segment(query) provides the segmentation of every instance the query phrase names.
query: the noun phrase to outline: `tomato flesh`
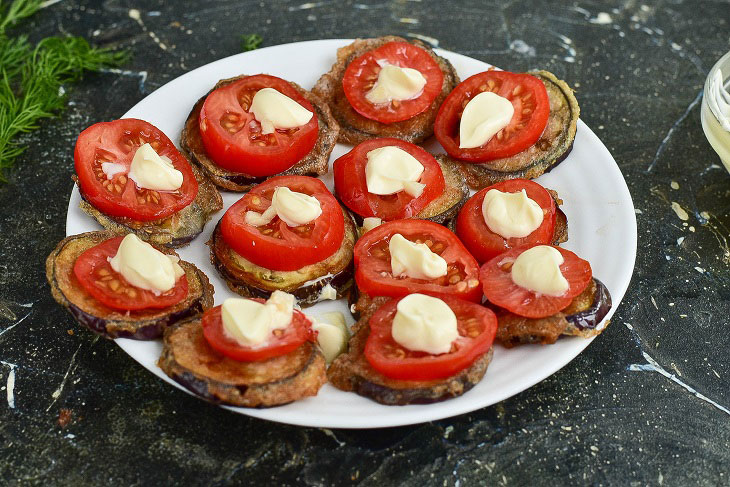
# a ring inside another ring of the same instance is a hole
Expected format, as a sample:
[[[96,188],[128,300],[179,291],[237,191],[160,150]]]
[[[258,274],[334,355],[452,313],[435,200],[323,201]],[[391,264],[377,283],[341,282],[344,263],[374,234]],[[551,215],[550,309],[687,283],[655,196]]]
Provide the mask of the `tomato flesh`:
[[[370,333],[367,340],[364,353],[367,360],[373,368],[387,377],[402,380],[435,380],[450,377],[472,365],[477,359],[491,348],[497,331],[497,319],[492,311],[480,305],[454,298],[444,297],[444,301],[452,310],[456,316],[459,336],[452,344],[451,350],[447,353],[435,355],[425,352],[409,350],[394,340],[392,336],[392,325],[397,309],[397,304],[400,299],[391,300],[382,305],[369,320]]]
[[[438,112],[434,127],[435,135],[448,154],[463,161],[478,163],[512,156],[532,146],[539,138],[546,127],[550,112],[550,105],[546,87],[539,78],[525,73],[515,73],[493,70],[474,75],[460,83],[447,97]],[[513,104],[514,114],[509,124],[483,145],[475,148],[459,148],[460,139],[459,134],[461,116],[465,107],[472,98],[483,92],[492,92],[507,99]]]
[[[352,211],[363,217],[377,217],[386,221],[414,217],[432,201],[440,196],[445,191],[445,181],[439,164],[431,154],[416,145],[394,138],[379,138],[360,143],[349,152],[336,160],[333,165],[335,191],[342,202]],[[422,194],[415,198],[403,191],[390,195],[376,195],[368,191],[366,179],[367,152],[386,146],[395,146],[405,151],[414,157],[425,167],[419,182],[426,185]]]
[[[426,50],[407,42],[389,42],[376,49],[367,52],[350,62],[345,71],[342,82],[345,95],[353,109],[364,117],[386,124],[407,120],[427,110],[434,101],[442,89],[444,75],[439,65]],[[365,97],[377,80],[382,62],[400,67],[416,69],[425,77],[426,83],[421,93],[409,100],[394,100],[388,103],[374,104]]]
[[[354,252],[355,278],[359,289],[371,296],[401,297],[413,293],[421,293],[437,297],[452,296],[474,302],[480,302],[482,294],[478,282],[479,270],[478,263],[453,233],[443,226],[430,221],[409,219],[407,220],[396,220],[382,224],[363,235],[356,244]],[[429,244],[431,251],[441,256],[447,263],[447,275],[434,279],[417,279],[406,276],[399,277],[393,276],[390,260],[389,241],[396,232],[412,242]]]
[[[292,320],[288,327],[281,329],[273,330],[271,337],[263,344],[252,347],[241,344],[225,332],[222,319],[221,306],[217,306],[206,311],[202,316],[201,322],[204,336],[210,346],[225,356],[238,361],[253,362],[262,361],[284,355],[296,349],[307,340],[314,341],[314,333],[311,328],[311,322],[304,314],[297,310],[293,311]],[[263,298],[254,300],[263,303]]]
[[[541,318],[553,315],[568,306],[576,296],[583,292],[592,279],[592,272],[590,264],[572,252],[556,246],[551,246],[562,254],[564,261],[559,267],[562,274],[569,284],[568,290],[561,296],[551,296],[538,294],[514,283],[511,276],[511,267],[517,257],[523,252],[535,245],[511,249],[488,261],[481,267],[480,276],[484,294],[490,303],[505,309],[515,314],[529,318]]]
[[[226,169],[256,177],[268,176],[279,173],[293,166],[311,151],[317,140],[319,131],[318,118],[312,105],[292,84],[280,78],[264,74],[245,77],[215,90],[207,96],[200,113],[199,122],[200,133],[207,153],[218,165]],[[267,87],[272,88],[292,99],[314,114],[307,124],[289,129],[277,129],[272,133],[263,135],[261,125],[249,110],[255,94],[260,90]]]
[[[131,284],[120,274],[111,267],[109,260],[115,256],[123,237],[119,236],[105,241],[83,252],[77,259],[74,265],[73,272],[81,287],[95,299],[104,305],[113,309],[135,311],[135,310],[168,308],[177,304],[185,299],[188,294],[188,281],[185,275],[180,277],[173,288],[157,296],[151,291],[139,288]]]
[[[120,119],[114,121],[97,123],[84,130],[77,139],[74,155],[75,169],[78,179],[81,194],[91,205],[106,215],[129,218],[138,221],[151,221],[165,218],[177,212],[191,203],[197,195],[198,185],[189,163],[165,134],[153,125],[145,121],[136,119]],[[139,188],[127,175],[137,148],[148,142],[159,155],[169,158],[175,168],[183,174],[183,183],[179,189],[172,191],[159,191]],[[104,162],[119,165],[120,169],[110,180],[103,169]]]
[[[556,202],[546,189],[534,181],[519,179],[514,179],[501,182],[483,189],[478,192],[467,201],[460,211],[456,221],[456,233],[469,251],[481,263],[485,262],[511,248],[527,245],[548,244],[552,242],[556,221]],[[492,189],[507,193],[517,193],[524,189],[528,197],[536,202],[543,209],[543,220],[539,227],[525,237],[519,237],[505,238],[489,229],[485,221],[482,212],[482,203],[487,192]]]
[[[225,241],[234,251],[255,264],[272,270],[291,271],[324,260],[338,250],[344,238],[344,218],[342,210],[337,201],[322,182],[315,178],[303,176],[279,176],[270,179],[254,187],[226,212],[221,221],[221,232]],[[270,206],[274,190],[278,187],[287,187],[291,190],[313,196],[319,201],[322,211],[320,217],[305,225],[291,227],[276,216],[269,224],[257,227],[245,223],[246,211],[254,211],[262,213]]]

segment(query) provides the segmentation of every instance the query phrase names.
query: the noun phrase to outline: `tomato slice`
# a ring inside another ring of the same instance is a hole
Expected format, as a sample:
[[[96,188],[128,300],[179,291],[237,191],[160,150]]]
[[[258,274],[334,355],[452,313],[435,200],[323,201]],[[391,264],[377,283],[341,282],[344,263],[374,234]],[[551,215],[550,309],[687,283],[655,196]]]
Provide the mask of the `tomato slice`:
[[[121,119],[113,121],[97,123],[84,130],[77,139],[74,155],[76,175],[78,175],[81,194],[93,206],[106,215],[129,218],[139,221],[149,221],[165,218],[177,212],[191,203],[197,195],[198,185],[188,161],[176,148],[170,139],[160,130],[146,121],[135,119]],[[170,159],[174,167],[183,174],[183,182],[181,187],[174,191],[158,191],[138,188],[127,175],[137,149],[144,143],[149,143],[157,153]],[[123,166],[110,180],[102,169],[102,163],[113,163]]]
[[[564,262],[559,267],[561,272],[569,284],[569,288],[564,295],[558,297],[541,295],[515,284],[511,277],[511,268],[514,261],[520,254],[535,245],[530,245],[522,247],[511,249],[488,261],[481,267],[480,278],[485,296],[492,304],[506,309],[515,314],[529,318],[540,318],[550,316],[567,307],[577,295],[583,292],[592,279],[592,271],[589,262],[580,258],[572,252],[553,245],[563,256]]]
[[[435,355],[426,352],[409,350],[395,341],[392,336],[392,323],[397,311],[397,304],[400,299],[391,300],[382,305],[369,320],[370,331],[364,351],[365,357],[372,367],[387,377],[403,380],[431,380],[447,378],[470,366],[478,358],[489,350],[494,340],[497,329],[497,319],[492,311],[478,304],[468,302],[455,298],[443,297],[444,301],[456,315],[459,337],[452,344],[451,350],[447,353]]]
[[[206,311],[202,316],[201,322],[204,336],[211,347],[233,360],[251,362],[263,361],[275,357],[284,355],[296,349],[307,340],[313,341],[315,336],[311,328],[311,322],[301,311],[293,310],[292,321],[287,328],[274,330],[271,338],[263,344],[253,347],[242,345],[227,335],[223,327],[221,311],[221,306],[216,306]],[[254,299],[263,303],[264,299]]]
[[[188,281],[185,275],[180,277],[173,288],[157,296],[151,291],[139,288],[131,284],[119,273],[114,270],[109,263],[109,259],[113,258],[117,252],[123,236],[119,236],[107,240],[83,252],[77,259],[74,265],[73,272],[81,287],[95,299],[104,305],[113,309],[134,311],[135,310],[168,308],[184,300],[188,293]]]
[[[409,219],[392,221],[383,224],[366,233],[357,241],[354,252],[355,278],[359,289],[371,296],[401,297],[413,293],[421,293],[437,297],[446,297],[453,296],[470,301],[479,302],[482,296],[478,281],[479,269],[478,263],[453,233],[443,226],[430,221]],[[391,269],[389,246],[390,238],[397,232],[410,241],[428,244],[432,251],[444,258],[448,264],[447,275],[436,279],[417,279],[409,277],[394,277]]]
[[[291,167],[311,151],[318,138],[318,118],[312,105],[292,84],[278,77],[260,74],[243,78],[215,90],[207,96],[200,113],[199,122],[200,131],[206,152],[220,166],[231,171],[240,172],[256,177],[267,176],[279,173]],[[288,129],[276,129],[274,133],[263,135],[261,131],[261,125],[249,110],[254,96],[259,90],[267,87],[272,88],[292,99],[314,114],[308,123],[302,126]]]
[[[508,249],[527,245],[548,244],[552,243],[556,220],[556,206],[555,201],[547,190],[539,184],[533,181],[521,179],[514,179],[501,182],[483,189],[478,192],[467,201],[460,211],[456,221],[456,234],[475,258],[482,263],[500,254]],[[482,214],[482,204],[486,193],[492,189],[507,193],[517,193],[524,189],[528,197],[535,201],[543,210],[544,217],[541,225],[526,237],[505,238],[489,229]]]
[[[545,85],[537,77],[524,73],[515,73],[493,70],[474,75],[460,83],[444,101],[437,115],[434,127],[435,135],[448,154],[455,158],[469,162],[484,162],[514,155],[533,145],[539,138],[546,127],[550,111],[550,103]],[[510,123],[485,144],[476,148],[465,149],[459,148],[459,131],[462,112],[470,100],[480,93],[488,91],[493,92],[511,101],[515,110]]]
[[[344,221],[343,210],[323,182],[315,178],[303,176],[279,176],[270,179],[254,187],[226,212],[221,221],[221,232],[225,242],[239,254],[253,263],[268,269],[284,271],[296,270],[323,260],[332,255],[340,246],[344,238]],[[306,225],[290,227],[276,216],[269,224],[257,227],[245,223],[245,215],[248,210],[262,213],[270,206],[274,190],[282,185],[293,191],[303,193],[315,197],[321,205],[322,213],[318,218]]]
[[[379,138],[360,143],[349,152],[336,160],[333,165],[335,191],[342,202],[352,211],[363,217],[378,217],[386,221],[412,217],[416,215],[432,201],[441,195],[445,188],[445,181],[440,166],[433,156],[419,146],[394,138]],[[403,191],[390,195],[377,195],[368,192],[366,178],[367,152],[386,146],[395,146],[407,152],[414,157],[425,167],[419,182],[426,185],[421,195],[415,198]]]
[[[389,42],[376,49],[367,52],[350,62],[345,71],[343,78],[344,93],[354,110],[364,117],[383,123],[388,124],[409,119],[427,110],[441,91],[444,77],[440,66],[426,50],[407,42]],[[404,68],[416,69],[425,77],[426,83],[421,93],[413,99],[399,101],[395,100],[389,103],[376,105],[367,100],[366,95],[373,87],[383,62]]]

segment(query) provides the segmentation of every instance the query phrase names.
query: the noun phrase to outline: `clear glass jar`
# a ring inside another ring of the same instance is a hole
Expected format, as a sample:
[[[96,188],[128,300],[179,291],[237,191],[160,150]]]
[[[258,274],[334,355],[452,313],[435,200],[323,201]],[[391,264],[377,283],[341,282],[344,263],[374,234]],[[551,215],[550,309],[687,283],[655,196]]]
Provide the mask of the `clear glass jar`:
[[[701,106],[701,123],[706,137],[713,148],[717,153],[728,171],[730,171],[730,131],[725,130],[718,120],[708,104],[708,95],[711,81],[719,70],[721,74],[723,87],[726,91],[730,86],[730,51],[720,58],[710,71],[704,86],[704,94]]]

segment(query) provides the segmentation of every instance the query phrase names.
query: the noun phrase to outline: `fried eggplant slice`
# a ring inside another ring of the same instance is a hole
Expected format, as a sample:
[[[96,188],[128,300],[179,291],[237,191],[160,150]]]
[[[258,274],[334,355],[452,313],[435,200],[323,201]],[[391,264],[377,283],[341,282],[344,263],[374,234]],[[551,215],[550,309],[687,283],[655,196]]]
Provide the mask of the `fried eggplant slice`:
[[[276,271],[259,266],[246,259],[228,246],[222,237],[219,224],[214,231],[209,242],[211,262],[224,279],[231,290],[241,296],[267,299],[274,290],[281,290],[294,295],[299,305],[303,307],[310,306],[323,299],[336,299],[333,295],[327,295],[328,287],[333,288],[338,299],[346,295],[353,283],[354,266],[353,261],[353,251],[357,235],[356,226],[348,211],[342,208],[345,219],[345,234],[341,246],[333,255],[322,261],[304,267],[295,271]]]
[[[445,400],[462,395],[479,382],[485,374],[493,353],[491,349],[479,358],[469,367],[446,379],[434,380],[399,380],[391,379],[373,369],[365,357],[364,350],[370,330],[367,323],[374,312],[387,298],[378,297],[359,303],[363,306],[357,308],[360,314],[360,319],[354,326],[353,334],[349,342],[349,348],[347,352],[338,356],[332,363],[327,371],[328,380],[336,387],[342,390],[353,392],[385,405],[427,404]]]
[[[214,403],[236,406],[261,408],[286,404],[308,396],[315,396],[326,381],[326,368],[324,356],[317,346],[307,341],[289,354],[258,362],[244,362],[231,359],[219,353],[209,345],[204,336],[200,319],[195,319],[169,329],[165,332],[162,352],[157,364],[168,376],[195,394]]]
[[[87,202],[83,195],[79,205],[82,210],[94,218],[105,228],[120,234],[133,233],[143,240],[152,244],[163,245],[173,248],[178,248],[186,245],[202,232],[205,225],[211,218],[213,213],[220,211],[223,206],[222,197],[216,188],[206,176],[192,164],[191,166],[198,182],[198,193],[191,204],[172,215],[163,219],[143,222],[134,220],[130,218],[106,215]],[[73,176],[74,181],[78,184],[77,176]]]
[[[541,79],[546,87],[550,103],[550,113],[546,127],[540,138],[534,145],[523,151],[510,157],[479,164],[461,163],[467,183],[475,191],[504,180],[517,178],[534,179],[553,168],[567,157],[572,149],[576,133],[580,110],[572,89],[564,82],[548,71],[537,71],[529,73]]]
[[[532,319],[519,316],[501,308],[492,307],[498,319],[497,341],[507,348],[527,343],[553,344],[562,335],[580,336],[586,338],[598,335],[609,325],[608,321],[601,326],[601,322],[611,308],[611,297],[605,285],[600,281],[594,278],[584,291],[574,299],[570,305],[559,313],[545,318]]]
[[[243,192],[273,176],[256,177],[243,173],[230,171],[219,166],[207,155],[199,129],[199,116],[207,95],[216,89],[234,82],[247,76],[243,75],[232,78],[220,80],[210,92],[197,101],[187,119],[181,135],[181,147],[188,157],[204,171],[217,187],[230,191]],[[335,146],[340,129],[339,125],[333,116],[327,103],[318,96],[305,90],[295,83],[290,82],[312,105],[318,118],[319,129],[318,138],[312,150],[301,160],[287,170],[275,175],[302,175],[315,177],[327,173],[329,156]]]
[[[445,181],[445,189],[443,193],[432,201],[413,218],[428,220],[444,225],[448,225],[456,216],[469,197],[469,189],[458,164],[442,155],[437,155],[435,157],[441,168]],[[361,227],[363,223],[363,217],[353,213],[357,225]]]
[[[185,272],[188,282],[188,295],[182,302],[165,309],[150,309],[134,311],[123,311],[110,308],[102,304],[87,293],[80,285],[73,272],[73,268],[77,258],[85,251],[106,240],[119,235],[109,231],[100,231],[81,234],[68,237],[60,242],[46,260],[46,274],[54,299],[68,310],[80,324],[107,338],[129,338],[147,340],[160,337],[165,329],[177,323],[197,317],[212,306],[214,290],[206,275],[193,264],[181,260],[179,263]],[[157,246],[158,251],[171,255],[178,255],[173,251],[164,247]]]
[[[449,61],[439,56],[427,45],[417,40],[411,41],[397,36],[387,36],[373,39],[357,39],[351,44],[338,49],[336,61],[329,72],[322,75],[315,85],[312,91],[328,103],[336,120],[340,126],[339,142],[355,145],[368,139],[380,137],[395,137],[413,143],[419,143],[432,135],[434,122],[441,103],[459,82],[458,75]],[[438,63],[444,75],[442,90],[427,110],[405,121],[386,124],[366,118],[355,111],[351,106],[345,95],[342,81],[348,64],[356,58],[369,51],[393,41],[409,42],[422,48]]]

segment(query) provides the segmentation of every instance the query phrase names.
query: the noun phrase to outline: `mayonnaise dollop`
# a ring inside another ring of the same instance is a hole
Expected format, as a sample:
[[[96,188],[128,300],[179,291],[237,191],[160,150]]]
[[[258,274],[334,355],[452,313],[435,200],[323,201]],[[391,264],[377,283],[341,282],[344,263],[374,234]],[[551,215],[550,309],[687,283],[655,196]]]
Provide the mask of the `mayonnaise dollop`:
[[[221,315],[224,331],[229,337],[246,346],[255,347],[263,344],[270,339],[274,330],[283,329],[289,326],[292,319],[295,300],[293,295],[280,291],[274,291],[270,297],[264,304],[250,299],[240,298],[229,298],[224,301],[221,308]]]
[[[366,93],[366,99],[374,104],[381,104],[388,103],[394,100],[401,101],[415,98],[420,95],[426,83],[426,79],[418,70],[410,68],[404,68],[383,62],[379,71],[377,80],[371,90]]]
[[[529,197],[524,189],[516,193],[503,192],[496,189],[490,189],[485,195],[482,204],[482,215],[487,226],[491,231],[505,238],[520,238],[528,236],[542,224],[544,216],[541,206]]]
[[[277,129],[288,129],[298,127],[306,124],[310,121],[314,114],[294,100],[278,91],[272,88],[264,88],[255,93],[251,103],[250,112],[254,114],[255,119],[261,124],[263,134],[273,133]]]
[[[442,257],[435,253],[424,243],[415,243],[408,240],[400,234],[396,233],[391,238],[389,242],[389,250],[391,257],[391,267],[393,276],[398,276],[405,275],[412,278],[421,279],[434,279],[447,275],[447,262]]]
[[[562,296],[569,288],[569,284],[561,272],[559,267],[564,261],[562,254],[552,246],[539,245],[522,252],[515,260],[511,269],[511,277],[514,283],[533,292],[550,296]]]
[[[172,289],[179,278],[184,275],[184,271],[179,264],[179,258],[175,256],[164,254],[153,247],[148,243],[141,240],[134,234],[128,234],[121,242],[116,254],[109,262],[113,270],[121,274],[130,284],[139,288],[151,291],[158,295]]]
[[[450,307],[442,299],[416,293],[406,296],[397,303],[397,311],[393,319],[392,329],[391,333],[394,340],[405,348],[415,351],[421,351],[433,354],[441,354],[450,352],[453,341],[458,338],[457,319]]]
[[[292,191],[286,187],[282,186],[275,189],[270,207],[266,209],[262,214],[254,211],[247,211],[244,219],[245,223],[254,226],[261,226],[266,225],[272,221],[276,215],[289,226],[294,227],[307,224],[318,218],[322,214],[321,203],[314,197],[303,193]]]

